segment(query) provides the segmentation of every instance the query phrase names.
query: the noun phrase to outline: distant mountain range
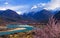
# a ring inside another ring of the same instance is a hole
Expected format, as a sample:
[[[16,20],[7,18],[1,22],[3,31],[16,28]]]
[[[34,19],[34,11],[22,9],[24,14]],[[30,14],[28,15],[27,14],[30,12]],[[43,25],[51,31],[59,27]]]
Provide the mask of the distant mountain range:
[[[54,17],[56,20],[60,20],[60,11],[58,11],[54,16]]]
[[[34,21],[35,22],[47,23],[49,19],[52,15],[54,15],[54,18],[56,18],[58,20],[60,19],[60,11],[57,12],[55,12],[56,14],[53,14],[52,11],[46,10],[44,8],[43,10],[37,11],[35,13],[34,11],[28,13],[25,13],[23,15],[19,15],[15,11],[8,9],[7,10],[0,10],[0,20],[1,18],[5,21],[9,22],[10,21],[10,22],[16,22],[17,21],[17,22],[20,21],[21,22],[23,19],[25,22],[26,20],[30,22],[30,21]],[[30,21],[29,20],[30,20]]]
[[[5,10],[0,10],[0,18],[1,18],[6,21],[15,21],[20,20],[20,16],[14,11],[9,9]]]
[[[25,20],[32,20],[33,22],[33,20],[37,22],[47,22],[50,17],[51,17],[52,13],[51,12],[44,9],[43,10],[35,12],[30,12],[26,14],[26,13],[22,15],[22,18]]]

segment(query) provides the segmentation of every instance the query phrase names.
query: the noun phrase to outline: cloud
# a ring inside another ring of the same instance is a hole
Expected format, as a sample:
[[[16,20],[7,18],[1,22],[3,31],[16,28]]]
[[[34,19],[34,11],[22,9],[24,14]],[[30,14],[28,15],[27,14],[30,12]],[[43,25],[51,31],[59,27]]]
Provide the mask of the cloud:
[[[7,5],[10,3],[6,2],[3,4]]]
[[[42,7],[46,5],[46,3],[40,3],[39,2],[38,7]]]
[[[32,9],[40,8],[48,10],[52,10],[60,8],[60,0],[52,0],[47,3],[39,3],[36,5],[32,5],[34,6],[30,9]]]
[[[57,8],[60,8],[60,0],[52,0],[48,3],[47,3],[45,8],[43,9],[52,10],[53,10]]]
[[[4,7],[3,5],[1,8],[0,6],[0,10],[4,10],[8,9],[15,10],[22,9],[24,7],[22,6],[6,6]]]
[[[22,12],[21,11],[17,11],[18,14],[22,14]]]
[[[19,15],[22,14],[26,13],[28,11],[26,10],[23,11],[19,10],[17,11],[16,11]]]
[[[43,7],[47,4],[45,3],[38,3],[37,5],[33,5],[31,9],[34,9]]]
[[[37,5],[35,5],[30,9],[34,9],[37,8]]]
[[[9,5],[11,6],[8,6],[4,7],[6,6],[2,6],[1,5],[0,10],[5,10],[10,9],[15,11],[19,14],[23,14],[21,13],[28,11],[29,7],[29,5],[21,5],[15,6]]]

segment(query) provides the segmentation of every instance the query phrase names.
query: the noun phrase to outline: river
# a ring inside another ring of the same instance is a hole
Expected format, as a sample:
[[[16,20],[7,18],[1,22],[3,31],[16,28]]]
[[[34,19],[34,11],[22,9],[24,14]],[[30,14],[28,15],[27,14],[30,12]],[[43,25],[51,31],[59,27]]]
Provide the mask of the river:
[[[16,28],[16,29],[5,31],[1,32],[3,31],[0,31],[0,35],[5,35],[17,33],[21,32],[25,32],[33,30],[33,26],[25,25],[14,24],[10,24],[6,26],[8,29],[12,28]]]

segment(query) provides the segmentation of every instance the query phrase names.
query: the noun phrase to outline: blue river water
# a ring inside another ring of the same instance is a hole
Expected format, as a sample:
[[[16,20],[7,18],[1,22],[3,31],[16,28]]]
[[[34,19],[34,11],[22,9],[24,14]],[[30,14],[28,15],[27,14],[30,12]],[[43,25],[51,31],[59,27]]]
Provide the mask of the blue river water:
[[[14,33],[25,32],[33,30],[33,26],[25,25],[20,25],[16,24],[18,25],[11,24],[6,26],[8,29],[13,28],[27,28],[22,30],[18,30],[10,31],[0,32],[0,36],[3,35],[14,34]]]

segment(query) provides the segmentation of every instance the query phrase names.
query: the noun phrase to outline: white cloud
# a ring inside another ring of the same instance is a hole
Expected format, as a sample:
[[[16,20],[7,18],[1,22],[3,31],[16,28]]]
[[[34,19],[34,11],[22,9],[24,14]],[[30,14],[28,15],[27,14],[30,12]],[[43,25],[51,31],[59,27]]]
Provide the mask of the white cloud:
[[[35,8],[41,8],[49,10],[52,10],[60,8],[60,0],[51,0],[50,2],[46,3],[38,3],[38,4],[33,6],[31,9],[35,9],[33,8],[37,9]]]
[[[0,7],[0,10],[6,10],[6,8],[4,8]]]
[[[60,8],[60,0],[52,0],[48,3],[47,4],[45,9],[52,10],[57,9],[55,8]]]
[[[40,3],[39,2],[38,7],[42,7],[46,5],[46,3]]]
[[[38,8],[43,7],[47,4],[45,3],[39,3],[36,5],[32,5],[34,6],[30,9],[35,9]]]
[[[17,11],[18,15],[19,14],[23,13],[21,11]]]
[[[2,6],[1,5],[0,10],[5,10],[10,9],[15,11],[19,14],[23,14],[22,13],[27,11],[29,7],[30,6],[26,5],[15,6],[9,5],[11,6],[5,6],[7,7]]]
[[[37,5],[35,5],[30,9],[34,9],[37,8]]]
[[[28,11],[26,10],[22,11],[18,10],[20,11],[16,11],[19,15],[22,14],[26,13]]]
[[[7,2],[3,3],[6,5],[10,3]]]

